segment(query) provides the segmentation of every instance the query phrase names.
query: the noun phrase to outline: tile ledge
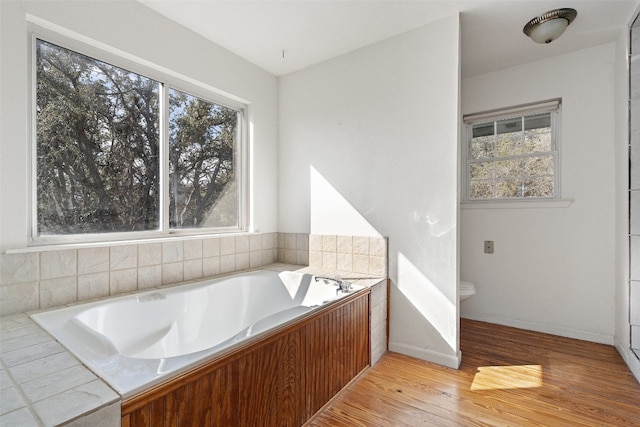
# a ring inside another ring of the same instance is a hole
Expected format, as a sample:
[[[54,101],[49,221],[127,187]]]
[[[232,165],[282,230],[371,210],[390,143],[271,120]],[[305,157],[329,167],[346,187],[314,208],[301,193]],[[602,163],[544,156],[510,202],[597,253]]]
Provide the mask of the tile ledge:
[[[573,203],[575,199],[550,199],[548,200],[504,201],[487,201],[467,202],[463,202],[459,205],[462,210],[473,209],[528,209],[551,208],[568,208]]]
[[[39,244],[35,243],[31,246],[21,248],[7,249],[4,253],[9,255],[63,250],[68,250],[103,247],[122,246],[146,244],[181,241],[196,240],[200,240],[229,237],[260,235],[270,234],[278,232],[232,232],[234,233],[214,234],[178,235],[158,237],[142,238],[127,240],[121,240],[90,242],[68,243],[43,243]]]

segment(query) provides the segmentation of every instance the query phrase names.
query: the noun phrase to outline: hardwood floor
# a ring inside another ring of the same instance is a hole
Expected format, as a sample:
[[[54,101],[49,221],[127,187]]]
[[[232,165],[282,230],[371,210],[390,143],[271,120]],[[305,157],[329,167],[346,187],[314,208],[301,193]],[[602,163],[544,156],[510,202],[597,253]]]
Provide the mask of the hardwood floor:
[[[640,426],[640,387],[614,347],[463,319],[461,327],[461,348],[464,358],[458,371],[395,353],[387,352],[380,362],[367,371],[308,425],[314,427],[369,426]]]

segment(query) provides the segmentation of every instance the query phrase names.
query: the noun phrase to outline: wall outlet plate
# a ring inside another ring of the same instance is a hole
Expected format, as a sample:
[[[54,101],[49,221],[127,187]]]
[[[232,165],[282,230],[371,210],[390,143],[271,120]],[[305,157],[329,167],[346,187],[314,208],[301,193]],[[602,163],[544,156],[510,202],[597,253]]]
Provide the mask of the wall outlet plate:
[[[484,253],[489,254],[493,254],[494,252],[494,241],[484,241]]]

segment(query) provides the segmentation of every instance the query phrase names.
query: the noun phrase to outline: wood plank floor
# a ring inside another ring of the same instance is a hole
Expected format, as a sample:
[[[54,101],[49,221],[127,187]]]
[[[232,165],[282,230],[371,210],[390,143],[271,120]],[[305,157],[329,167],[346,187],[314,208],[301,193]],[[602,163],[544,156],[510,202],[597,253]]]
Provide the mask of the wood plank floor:
[[[614,347],[463,319],[461,326],[461,346],[463,361],[459,370],[450,369],[402,355],[389,352],[346,390],[324,411],[308,425],[314,427],[395,426],[640,426],[640,387]]]

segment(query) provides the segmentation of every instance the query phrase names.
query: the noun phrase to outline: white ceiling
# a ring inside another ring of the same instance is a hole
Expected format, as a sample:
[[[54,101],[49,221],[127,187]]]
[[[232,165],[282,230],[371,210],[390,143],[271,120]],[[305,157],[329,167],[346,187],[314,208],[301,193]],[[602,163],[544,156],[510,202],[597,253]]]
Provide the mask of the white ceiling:
[[[460,12],[462,25],[462,71],[464,78],[616,40],[620,30],[627,27],[638,7],[640,0],[566,0],[562,1],[528,0],[293,0],[286,1],[267,0],[137,0],[145,5],[277,76],[287,74],[444,18]],[[558,7],[572,7],[578,11],[578,16],[562,37],[548,45],[537,45],[522,33],[523,27],[531,18]]]

